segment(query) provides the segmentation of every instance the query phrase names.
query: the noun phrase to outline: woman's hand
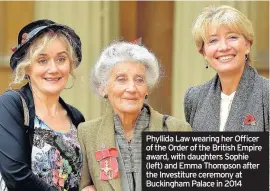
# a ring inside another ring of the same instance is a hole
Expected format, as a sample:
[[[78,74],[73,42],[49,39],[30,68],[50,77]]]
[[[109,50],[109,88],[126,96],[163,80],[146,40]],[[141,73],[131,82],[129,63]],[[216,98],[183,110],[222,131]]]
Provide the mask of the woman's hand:
[[[81,191],[96,191],[95,186],[93,185],[89,186],[88,186],[82,189]]]

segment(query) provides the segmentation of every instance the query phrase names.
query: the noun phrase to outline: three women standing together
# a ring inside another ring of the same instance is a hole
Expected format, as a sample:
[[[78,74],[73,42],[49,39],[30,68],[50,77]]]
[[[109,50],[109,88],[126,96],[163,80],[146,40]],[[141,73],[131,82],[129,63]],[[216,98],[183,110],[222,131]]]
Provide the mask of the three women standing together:
[[[81,41],[77,34],[68,26],[59,24],[49,20],[39,20],[26,25],[20,32],[18,36],[18,46],[14,48],[14,52],[11,58],[10,65],[14,73],[14,83],[19,83],[25,78],[29,82],[18,91],[8,91],[0,96],[0,167],[1,173],[9,190],[45,190],[79,190],[79,186],[84,191],[98,190],[135,191],[141,191],[141,144],[143,131],[191,131],[191,127],[196,131],[269,131],[269,81],[262,77],[250,66],[251,60],[250,52],[254,36],[251,23],[240,11],[228,6],[219,7],[207,7],[199,16],[193,25],[193,34],[198,50],[204,57],[210,67],[217,71],[217,75],[206,84],[188,89],[185,98],[185,113],[187,122],[181,121],[171,116],[163,115],[154,110],[146,101],[151,91],[159,81],[160,75],[160,65],[155,55],[142,45],[126,42],[115,41],[103,50],[92,70],[91,81],[94,90],[107,104],[106,114],[99,118],[85,122],[82,114],[75,108],[67,104],[61,99],[60,94],[65,87],[69,75],[73,75],[73,70],[81,63]]]

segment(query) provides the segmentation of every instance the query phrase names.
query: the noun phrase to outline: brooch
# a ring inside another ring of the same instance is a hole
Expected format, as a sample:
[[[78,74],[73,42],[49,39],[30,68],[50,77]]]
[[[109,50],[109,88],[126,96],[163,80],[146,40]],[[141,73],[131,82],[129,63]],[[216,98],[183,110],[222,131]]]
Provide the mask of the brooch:
[[[100,180],[107,180],[114,179],[118,178],[120,174],[119,172],[118,163],[116,157],[118,157],[118,150],[115,148],[105,148],[105,145],[102,145],[102,150],[99,150],[95,152],[95,157],[98,162],[99,162],[100,166]]]
[[[256,125],[256,121],[255,118],[252,114],[248,114],[248,115],[244,117],[243,125]]]
[[[21,47],[24,43],[26,43],[29,39],[30,38],[28,33],[23,33],[22,36],[21,44],[20,44],[17,46],[11,48],[12,52],[18,51],[16,50]]]

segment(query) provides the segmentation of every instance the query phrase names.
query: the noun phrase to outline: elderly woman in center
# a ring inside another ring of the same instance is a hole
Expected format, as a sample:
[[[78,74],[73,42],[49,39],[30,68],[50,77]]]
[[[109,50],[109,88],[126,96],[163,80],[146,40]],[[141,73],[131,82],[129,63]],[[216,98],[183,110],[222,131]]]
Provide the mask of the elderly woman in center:
[[[269,131],[269,80],[259,75],[255,69],[251,65],[252,62],[250,50],[253,43],[254,34],[252,25],[249,19],[239,11],[232,7],[223,5],[218,7],[211,6],[204,9],[194,23],[193,30],[193,36],[195,40],[198,51],[205,59],[207,64],[217,72],[217,75],[210,81],[202,85],[189,88],[186,93],[185,98],[185,111],[186,119],[190,124],[194,131]]]
[[[158,83],[160,76],[160,68],[156,57],[146,47],[127,42],[115,42],[104,49],[93,69],[91,82],[96,93],[103,98],[112,109],[100,118],[80,124],[78,130],[78,135],[83,154],[83,167],[80,187],[83,188],[93,183],[98,191],[108,191],[112,190],[121,191],[137,191],[141,190],[141,157],[142,131],[190,131],[191,127],[187,123],[170,116],[167,117],[159,113],[145,103],[151,89]]]

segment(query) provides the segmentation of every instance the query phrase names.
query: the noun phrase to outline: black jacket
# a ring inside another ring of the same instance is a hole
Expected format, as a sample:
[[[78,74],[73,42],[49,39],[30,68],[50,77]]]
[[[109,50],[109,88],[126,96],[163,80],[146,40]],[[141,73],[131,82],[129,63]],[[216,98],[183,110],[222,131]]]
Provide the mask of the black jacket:
[[[0,169],[9,191],[55,191],[56,189],[52,187],[36,176],[33,173],[31,169],[31,156],[34,126],[35,110],[32,92],[29,84],[27,84],[19,90],[20,94],[25,98],[29,112],[29,126],[24,126],[24,118],[23,105],[19,94],[13,91],[8,91],[0,96]],[[66,110],[74,125],[77,127],[79,123],[86,121],[80,111],[73,107],[67,104],[60,98],[59,101]]]

